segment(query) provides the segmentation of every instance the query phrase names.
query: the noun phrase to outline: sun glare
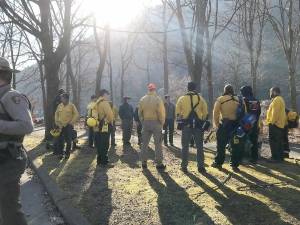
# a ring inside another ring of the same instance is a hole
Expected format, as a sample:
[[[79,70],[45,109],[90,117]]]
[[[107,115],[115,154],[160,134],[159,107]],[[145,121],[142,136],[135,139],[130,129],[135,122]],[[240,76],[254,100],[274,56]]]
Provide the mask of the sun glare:
[[[120,28],[125,27],[131,22],[139,15],[142,13],[145,8],[150,6],[156,1],[146,0],[88,0],[84,7],[89,11],[94,14],[99,24],[108,24],[114,28]]]

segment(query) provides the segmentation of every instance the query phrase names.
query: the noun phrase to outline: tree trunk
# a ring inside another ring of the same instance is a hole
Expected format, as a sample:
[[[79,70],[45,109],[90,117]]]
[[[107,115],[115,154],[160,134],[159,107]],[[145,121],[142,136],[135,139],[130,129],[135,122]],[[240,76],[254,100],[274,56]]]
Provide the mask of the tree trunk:
[[[99,63],[96,75],[96,84],[95,93],[98,97],[101,88],[101,84],[102,80],[103,72],[104,71],[107,57],[107,53],[108,41],[110,37],[110,32],[109,28],[106,28],[105,33],[105,38],[104,42],[103,51],[99,43],[100,41],[97,33],[96,24],[94,24],[94,34],[97,47],[100,60]]]
[[[46,117],[47,103],[46,90],[45,83],[45,79],[43,65],[41,61],[37,61],[40,75],[40,79],[42,92],[43,110],[43,115],[45,119]],[[45,134],[44,134],[46,138],[46,128],[45,130]]]
[[[213,106],[214,102],[214,98],[213,81],[212,64],[212,48],[211,43],[208,42],[207,47],[207,76],[208,94],[208,105],[209,115],[212,115]]]
[[[254,59],[253,49],[249,49],[250,53],[250,68],[251,66],[250,70],[252,82],[252,87],[254,96],[256,95],[257,89],[256,91],[257,87],[257,83],[256,82],[257,78],[255,66]]]
[[[290,92],[291,106],[294,111],[297,111],[297,96],[296,85],[296,81],[295,77],[296,73],[295,66],[291,63],[289,63],[289,80]]]
[[[176,0],[176,4],[177,8],[176,14],[180,30],[182,42],[184,50],[186,60],[188,69],[188,73],[191,78],[192,81],[195,81],[194,72],[193,73],[194,67],[193,56],[192,51],[190,47],[186,32],[186,28],[185,24],[182,10],[181,6],[181,2],[180,0]]]
[[[125,71],[123,63],[124,65],[124,62],[122,61],[121,72],[121,89],[120,87],[121,91],[120,89],[121,93],[120,92],[121,96],[121,101],[123,99],[124,95],[124,85],[125,87],[124,80],[125,73],[124,69]]]
[[[50,129],[52,129],[54,125],[54,101],[56,96],[58,92],[59,82],[59,75],[60,62],[56,61],[52,58],[48,56],[45,55],[44,63],[46,83],[46,88],[47,98],[45,123],[46,127],[45,126],[46,132],[45,130],[47,140],[50,136]]]
[[[168,40],[167,32],[166,15],[166,1],[164,1],[163,6],[163,20],[164,30],[165,32],[163,36],[163,58],[164,76],[164,93],[165,95],[169,93],[169,77],[168,60],[168,46],[167,48]]]
[[[114,100],[113,87],[113,76],[112,65],[111,48],[111,41],[109,36],[108,41],[107,47],[108,49],[108,65],[109,81],[110,89],[110,93],[112,104],[114,104]]]
[[[69,95],[70,93],[70,82],[71,84],[70,80],[71,80],[73,76],[72,63],[71,54],[70,50],[69,50],[66,57],[66,68],[67,66],[66,73],[66,91]],[[72,84],[72,90],[74,89],[73,82]],[[74,99],[74,94],[73,97]]]

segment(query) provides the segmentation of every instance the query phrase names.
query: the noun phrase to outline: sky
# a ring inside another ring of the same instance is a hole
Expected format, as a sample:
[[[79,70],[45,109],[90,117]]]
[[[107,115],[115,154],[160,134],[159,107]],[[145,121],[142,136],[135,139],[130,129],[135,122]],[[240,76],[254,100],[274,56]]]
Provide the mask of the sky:
[[[148,7],[154,6],[160,3],[162,0],[85,0],[84,4],[82,9],[87,13],[93,13],[95,16],[99,24],[109,24],[111,28],[124,28],[138,16]]]

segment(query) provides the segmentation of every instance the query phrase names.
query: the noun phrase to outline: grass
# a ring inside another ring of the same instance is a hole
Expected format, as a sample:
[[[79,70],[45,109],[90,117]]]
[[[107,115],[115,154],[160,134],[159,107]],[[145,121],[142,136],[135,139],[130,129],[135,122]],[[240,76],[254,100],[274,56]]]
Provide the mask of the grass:
[[[60,161],[45,149],[44,144],[40,143],[40,134],[34,134],[26,138],[26,146],[34,153],[36,162],[47,170],[49,174],[66,193],[71,200],[94,225],[107,224],[140,224],[167,225],[218,224],[222,225],[231,224],[275,225],[288,224],[300,224],[300,167],[294,161],[290,160],[282,164],[272,164],[262,161],[255,166],[244,164],[241,168],[241,174],[232,173],[227,162],[222,172],[207,166],[208,174],[204,176],[197,173],[195,150],[191,151],[190,156],[189,173],[185,174],[180,171],[180,150],[176,148],[164,149],[165,160],[168,167],[165,173],[159,173],[153,164],[149,162],[149,170],[143,171],[139,168],[138,147],[123,149],[120,143],[120,135],[117,135],[118,146],[115,150],[111,149],[109,153],[110,161],[115,165],[112,169],[96,168],[96,155],[95,151],[84,146],[84,139],[80,140],[83,148],[72,153],[69,161]],[[205,164],[210,166],[215,152],[207,150],[205,154]],[[149,149],[149,157],[154,159],[154,151]]]

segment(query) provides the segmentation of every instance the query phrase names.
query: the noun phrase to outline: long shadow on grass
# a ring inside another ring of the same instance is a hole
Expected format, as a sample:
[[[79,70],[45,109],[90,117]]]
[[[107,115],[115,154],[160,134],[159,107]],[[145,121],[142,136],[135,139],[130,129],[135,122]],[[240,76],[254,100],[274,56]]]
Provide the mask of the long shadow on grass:
[[[256,169],[260,171],[267,170],[274,170],[279,172],[285,175],[286,176],[291,178],[297,181],[298,180],[299,182],[299,166],[295,164],[285,161],[284,162],[275,164],[271,163],[263,162],[259,163],[256,167]]]
[[[248,190],[254,191],[263,195],[267,197],[274,202],[278,203],[285,211],[291,215],[299,220],[300,223],[300,216],[299,212],[300,204],[300,192],[294,189],[286,187],[287,184],[285,180],[278,183],[272,184],[262,181],[251,175],[245,172],[241,171],[240,175],[235,175],[234,178],[247,185],[241,188]],[[246,181],[245,178],[249,180],[250,181]]]
[[[153,190],[157,193],[157,201],[159,214],[162,225],[183,225],[202,224],[209,225],[214,223],[210,217],[197,205],[190,199],[184,188],[180,187],[166,172],[159,173],[167,185],[165,186],[161,183],[153,176],[149,170],[144,170],[143,172]]]
[[[95,171],[94,176],[91,182],[85,192],[83,193],[81,201],[79,203],[80,206],[89,220],[93,225],[108,225],[109,221],[112,211],[112,191],[109,187],[108,182],[108,169],[106,168],[97,167]]]
[[[165,148],[167,149],[167,150],[173,154],[174,154],[175,157],[181,159],[182,157],[181,149],[177,147],[173,146],[169,146]],[[197,154],[196,154],[192,152],[191,151],[192,148],[190,146],[190,149],[188,159],[189,161],[193,161],[197,162]],[[204,152],[208,152],[205,148],[204,150],[203,148]],[[207,165],[205,164],[205,166],[209,166]]]
[[[199,194],[198,198],[202,197],[202,194],[207,193],[220,205],[216,207],[231,223],[236,225],[255,224],[275,224],[279,225],[288,224],[281,220],[280,216],[274,212],[266,205],[254,198],[238,193],[227,187],[220,181],[208,173],[204,176],[217,186],[213,188],[209,186],[198,177],[193,174],[188,172],[187,175],[194,182],[204,189],[204,193]],[[225,195],[220,194],[216,189],[220,189]],[[268,219],[268,221],[265,220]]]
[[[123,153],[120,157],[121,162],[126,164],[131,168],[137,168],[140,166],[138,165],[139,159],[139,155],[136,149],[130,146],[124,146],[123,149]]]
[[[253,169],[257,171],[270,177],[272,177],[283,182],[289,183],[295,186],[300,188],[300,176],[298,179],[296,176],[292,175],[292,177],[286,175],[282,173],[284,175],[288,177],[286,177],[280,176],[274,173],[272,173],[272,169],[269,168],[261,165],[256,164],[258,165],[253,166],[249,165],[244,165],[245,167]],[[293,169],[298,170],[300,169],[296,167],[294,168],[290,168],[290,170]]]

